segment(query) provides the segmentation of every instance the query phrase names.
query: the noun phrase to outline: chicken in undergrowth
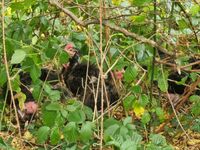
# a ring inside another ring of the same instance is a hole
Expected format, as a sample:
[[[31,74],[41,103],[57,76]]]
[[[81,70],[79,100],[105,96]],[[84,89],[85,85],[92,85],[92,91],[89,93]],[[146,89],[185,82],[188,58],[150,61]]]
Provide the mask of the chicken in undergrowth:
[[[103,104],[104,104],[103,108],[105,108],[117,101],[119,99],[119,95],[115,86],[114,85],[111,74],[110,72],[107,77],[105,77],[104,81],[103,88],[102,88],[100,80],[99,81],[100,76],[100,72],[96,65],[90,63],[79,62],[79,58],[80,56],[79,52],[80,51],[75,48],[74,48],[73,44],[67,44],[65,48],[65,50],[69,55],[70,56],[69,63],[64,67],[63,68],[61,73],[63,77],[65,83],[68,89],[72,92],[74,96],[78,96],[83,102],[86,105],[92,108],[93,109],[97,108],[97,110],[101,110],[101,99],[104,99],[103,100]],[[103,89],[103,97],[101,98],[102,91]]]
[[[30,73],[22,70],[21,64],[16,64],[12,65],[12,72],[14,69],[19,70],[19,79],[16,78],[16,79],[18,86],[17,91],[14,90],[13,94],[14,98],[14,100],[17,111],[19,117],[21,122],[29,121],[33,118],[38,111],[38,104],[37,100],[35,100],[33,96],[32,91],[33,90],[31,86],[32,82],[32,79]],[[56,71],[45,68],[41,68],[41,74],[39,78],[42,81],[48,81],[53,85],[58,83],[59,75]],[[10,90],[8,90],[7,85],[8,84],[7,81],[3,87],[3,96],[6,101],[6,102],[9,106],[11,103],[13,107],[13,104],[11,98],[11,94]]]
[[[24,73],[21,72],[19,75],[19,89],[17,90],[18,92],[15,91],[13,92],[14,100],[18,115],[21,122],[24,122],[29,121],[34,117],[38,110],[38,105],[34,98],[32,94],[31,87],[30,89],[31,80],[30,76],[28,74]],[[3,91],[5,99],[7,104],[10,105],[14,106],[12,102],[11,95],[11,94],[10,90],[7,89],[7,82],[6,84],[3,88]],[[6,91],[8,90],[8,92]]]
[[[200,60],[197,58],[192,57],[188,59],[189,67],[184,69],[186,69],[187,70],[183,70],[179,72],[178,71],[174,72],[170,72],[169,76],[168,77],[168,89],[169,97],[172,101],[175,106],[179,103],[181,98],[180,97],[187,93],[190,88],[190,85],[195,82],[196,82],[196,78],[198,78],[200,70]],[[200,95],[200,91],[197,85],[197,88],[193,91],[192,92],[193,94]]]

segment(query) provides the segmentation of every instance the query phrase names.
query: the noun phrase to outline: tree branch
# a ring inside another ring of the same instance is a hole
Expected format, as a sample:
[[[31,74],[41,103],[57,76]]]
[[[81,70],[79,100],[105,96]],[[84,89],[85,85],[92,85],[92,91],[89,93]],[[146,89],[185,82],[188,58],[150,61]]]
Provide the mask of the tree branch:
[[[136,34],[118,26],[109,22],[104,20],[102,23],[105,26],[109,27],[109,28],[122,33],[127,36],[132,38],[143,43],[145,43],[152,46],[153,47],[157,48],[160,51],[170,56],[174,55],[166,49],[162,47],[157,43],[152,40],[146,38],[142,36]],[[86,27],[91,24],[99,24],[99,20],[98,19],[94,19],[86,21],[84,21],[80,20],[77,16],[68,9],[63,7],[57,0],[51,0],[49,1],[51,5],[55,6],[60,9],[66,14],[73,20],[78,24],[81,26]]]

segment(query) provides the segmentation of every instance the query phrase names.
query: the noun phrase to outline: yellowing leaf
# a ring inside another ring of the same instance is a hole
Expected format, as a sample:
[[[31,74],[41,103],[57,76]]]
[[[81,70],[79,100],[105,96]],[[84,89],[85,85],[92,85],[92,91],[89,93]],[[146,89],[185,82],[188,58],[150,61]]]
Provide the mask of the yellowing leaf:
[[[137,23],[141,23],[141,22],[145,21],[146,17],[144,14],[142,14],[138,16],[131,16],[130,18],[132,22]]]
[[[118,6],[119,5],[121,4],[122,0],[112,0],[112,2],[113,4]]]
[[[37,43],[38,39],[37,35],[36,37],[35,35],[32,39],[32,45],[35,45]]]
[[[24,103],[26,99],[26,95],[24,93],[20,92],[16,94],[15,97],[16,98],[18,99],[20,109],[23,110],[24,108]]]
[[[10,17],[12,15],[11,10],[10,6],[9,8],[8,6],[5,12],[5,16]]]
[[[24,134],[23,138],[27,140],[31,140],[33,137],[33,135],[28,131],[27,130]]]
[[[135,102],[133,106],[133,110],[135,114],[136,117],[141,118],[141,117],[144,113],[145,111],[144,107],[141,106],[137,103],[139,102]]]

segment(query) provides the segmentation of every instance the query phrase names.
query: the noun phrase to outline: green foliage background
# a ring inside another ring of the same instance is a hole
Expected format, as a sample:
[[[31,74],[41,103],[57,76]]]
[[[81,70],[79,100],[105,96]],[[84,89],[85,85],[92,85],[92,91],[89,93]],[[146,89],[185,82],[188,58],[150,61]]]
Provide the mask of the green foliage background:
[[[31,86],[33,90],[34,97],[41,106],[41,110],[38,122],[30,124],[26,130],[30,131],[37,140],[37,144],[42,148],[41,145],[46,143],[47,148],[49,149],[56,145],[60,145],[61,149],[86,149],[99,146],[99,131],[100,123],[98,119],[93,119],[92,110],[82,105],[82,103],[74,99],[67,100],[63,103],[60,101],[61,97],[61,92],[53,89],[50,84],[42,82],[39,78],[41,74],[41,68],[50,64],[55,70],[60,70],[63,64],[68,62],[68,56],[63,50],[67,43],[73,42],[76,47],[80,49],[84,60],[90,59],[94,64],[96,59],[101,57],[98,49],[100,42],[100,27],[98,23],[94,23],[84,27],[78,24],[60,9],[51,4],[46,0],[41,1],[37,0],[12,0],[6,1],[4,10],[1,9],[5,15],[6,49],[12,84],[12,87],[15,92],[20,92],[19,81],[19,69],[10,69],[13,64],[21,64],[21,70],[30,73],[32,80]],[[114,64],[113,70],[120,70],[127,66],[123,79],[122,102],[126,115],[119,120],[105,116],[104,121],[104,127],[103,146],[121,150],[146,149],[173,149],[162,135],[152,132],[162,123],[166,120],[168,115],[172,113],[171,107],[167,108],[163,107],[163,102],[161,98],[157,96],[150,100],[150,84],[152,68],[151,64],[153,55],[153,44],[146,44],[143,40],[139,41],[116,30],[110,30],[109,35],[109,41],[106,40],[105,25],[103,30],[103,50],[110,49],[106,59],[107,63],[104,72]],[[199,56],[199,38],[200,6],[196,3],[192,1],[172,1],[158,0],[156,17],[157,19],[157,43],[171,53],[177,53],[179,57],[172,57],[179,66],[189,64],[188,59],[194,56]],[[109,23],[125,29],[140,36],[144,37],[153,41],[154,31],[154,8],[152,0],[105,0],[105,6],[107,15],[103,19]],[[76,15],[78,19],[85,21],[99,19],[99,1],[78,0],[74,1],[59,1],[62,6]],[[185,129],[192,127],[192,131],[200,132],[199,118],[200,110],[199,112],[200,97],[194,94],[190,98],[191,107],[187,113],[179,115]],[[174,71],[163,64],[157,63],[154,69],[154,80],[158,88],[162,93],[166,92],[168,87],[167,80],[168,74]],[[0,87],[3,87],[7,80],[4,63],[0,63]],[[14,133],[13,129],[7,129],[8,123],[6,123],[5,118],[1,117],[1,130],[10,130]],[[165,127],[165,135],[175,135],[176,132],[174,128]],[[0,146],[7,148],[10,146],[8,141],[4,141],[0,138]],[[198,73],[192,73],[187,76],[194,81],[198,78]],[[134,120],[127,112],[132,111],[140,116]],[[3,93],[1,93],[1,114],[5,113],[3,107],[5,102],[2,97]],[[0,42],[0,53],[3,57],[3,46]],[[178,122],[174,119],[174,126],[178,126]],[[89,50],[91,54],[95,53],[98,55],[88,55]],[[2,39],[2,29],[0,35]],[[150,135],[145,135],[147,131]],[[145,66],[146,70],[141,67]]]

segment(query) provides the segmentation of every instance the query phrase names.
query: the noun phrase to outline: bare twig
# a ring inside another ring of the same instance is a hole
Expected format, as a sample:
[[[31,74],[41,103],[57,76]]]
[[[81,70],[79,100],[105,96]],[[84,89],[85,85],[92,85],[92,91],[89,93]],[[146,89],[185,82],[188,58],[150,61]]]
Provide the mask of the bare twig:
[[[200,60],[193,62],[184,66],[179,67],[182,69],[193,66],[194,65],[200,65]]]
[[[100,40],[99,47],[101,59],[100,64],[100,68],[98,69],[100,69],[101,85],[101,114],[105,113],[104,112],[104,89],[103,91],[104,87],[103,89],[104,82],[103,71],[103,50],[102,46],[103,38],[102,40],[103,36],[103,28],[102,24],[103,20],[103,0],[100,0],[100,6],[99,10],[100,14],[99,18],[100,30]],[[101,119],[101,123],[100,138],[100,149],[102,150],[103,148],[103,125],[104,117],[102,114]]]

